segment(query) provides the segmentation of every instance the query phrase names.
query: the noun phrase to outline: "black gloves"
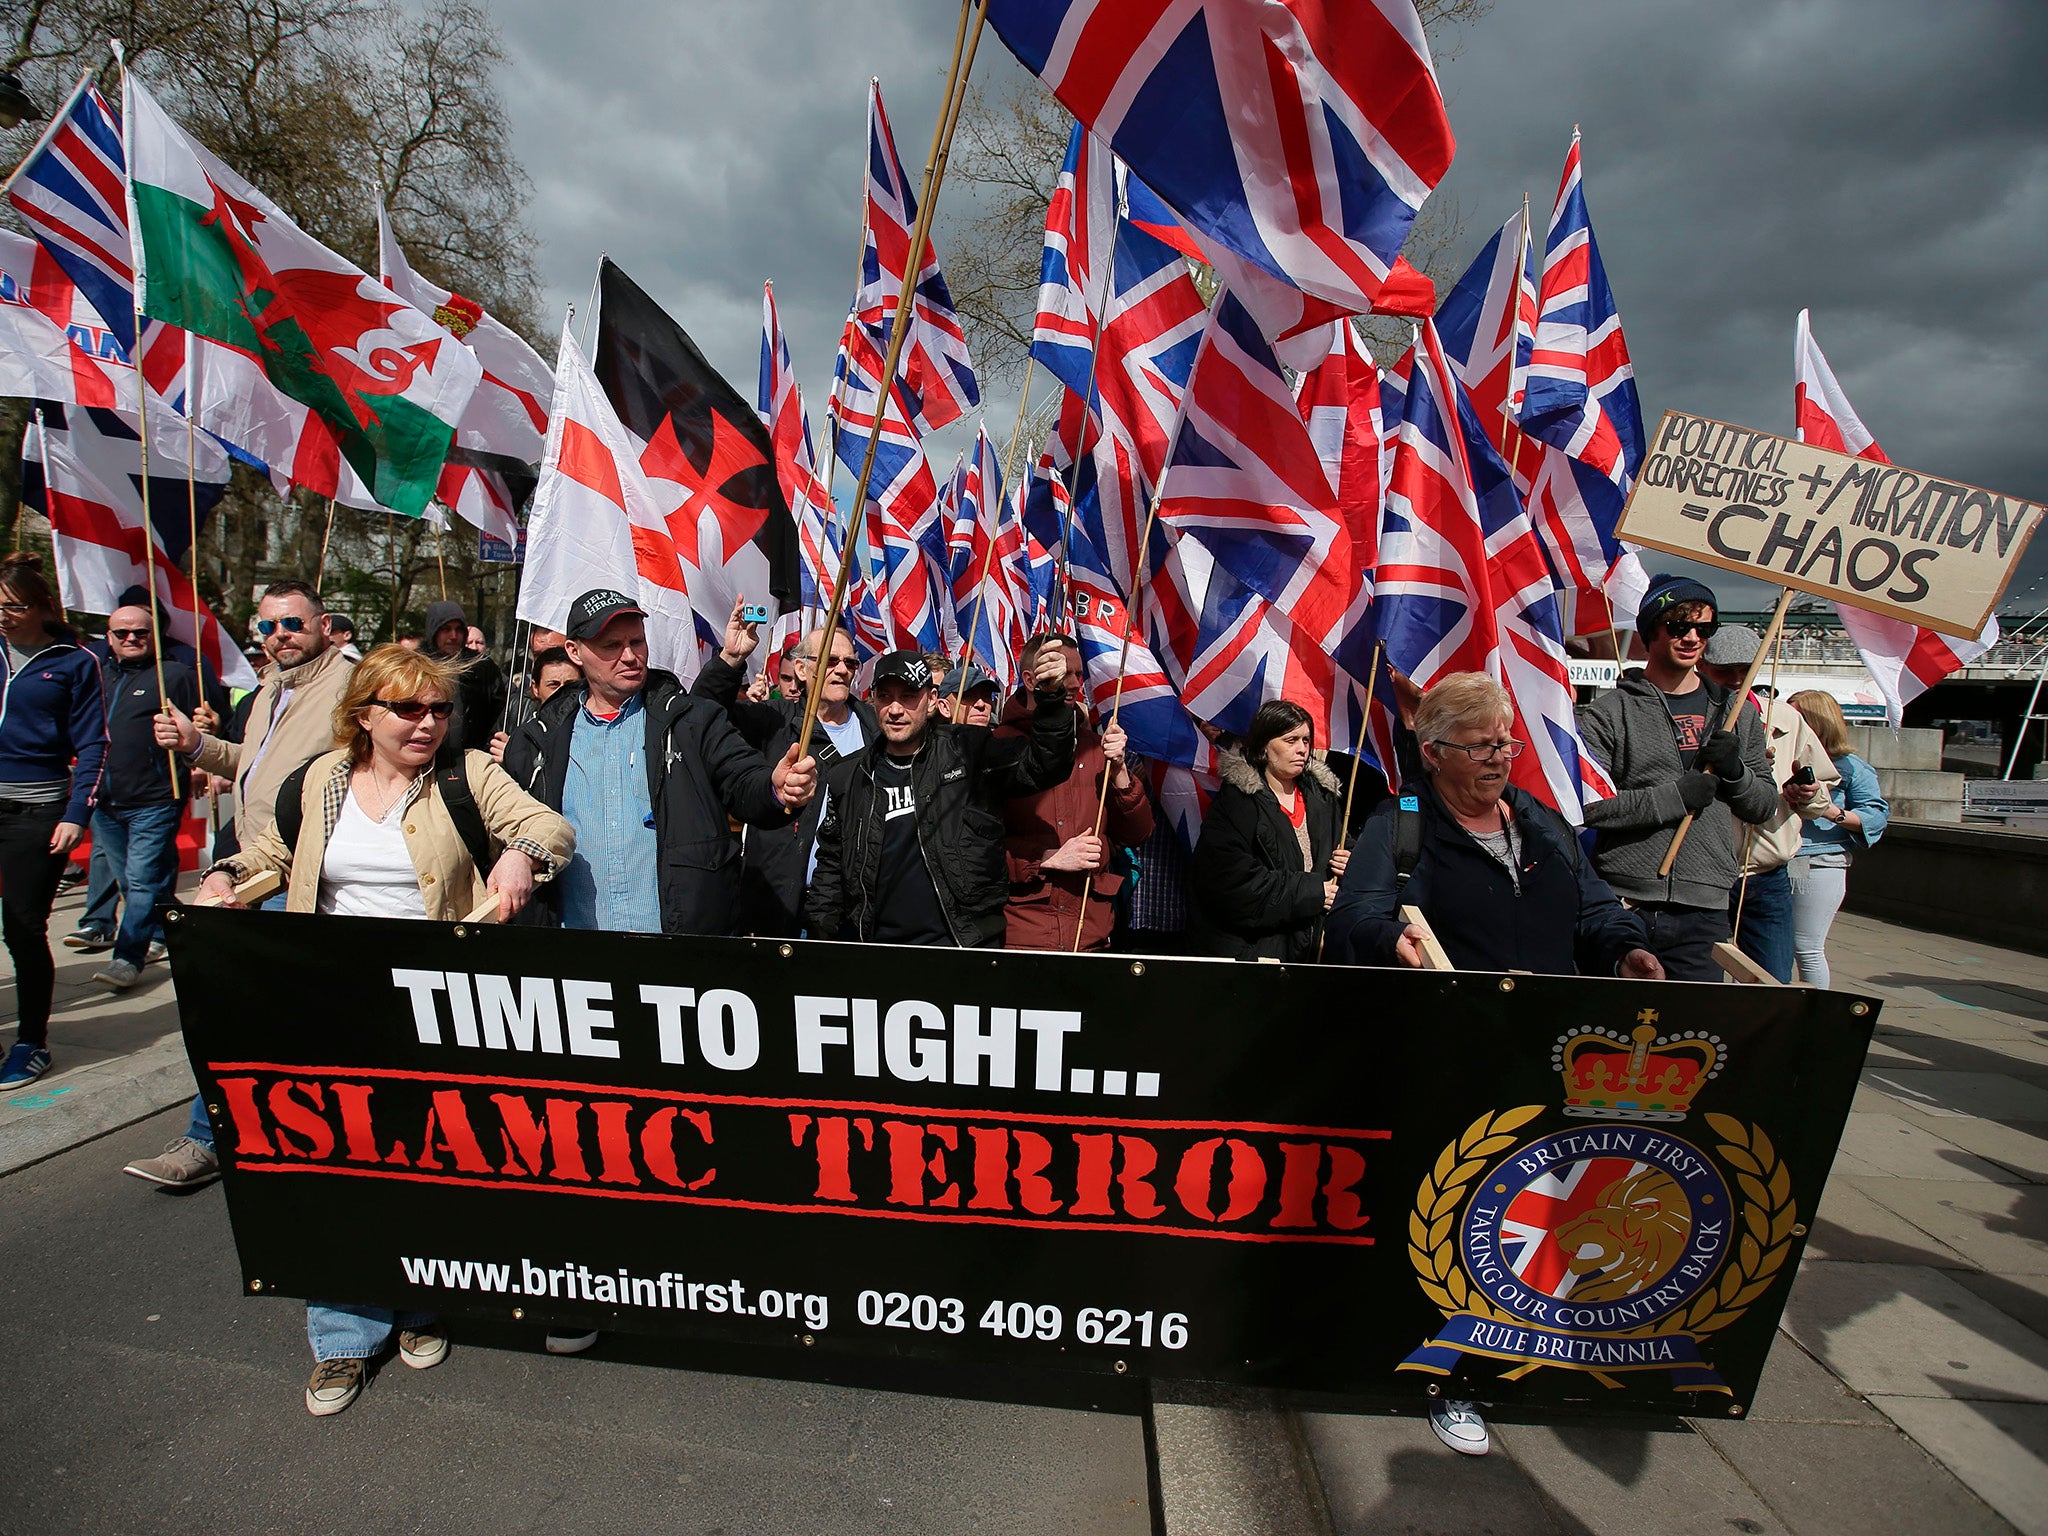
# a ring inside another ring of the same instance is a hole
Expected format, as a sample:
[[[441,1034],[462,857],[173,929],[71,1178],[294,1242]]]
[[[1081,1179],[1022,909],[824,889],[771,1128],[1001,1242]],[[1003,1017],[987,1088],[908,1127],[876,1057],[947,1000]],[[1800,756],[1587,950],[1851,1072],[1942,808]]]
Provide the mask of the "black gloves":
[[[1744,771],[1737,738],[1734,732],[1726,730],[1716,730],[1708,738],[1705,744],[1699,749],[1698,766],[1710,768],[1722,779],[1732,782],[1740,779]]]
[[[1715,776],[1700,772],[1687,772],[1682,774],[1676,784],[1688,814],[1698,816],[1714,803],[1718,791]]]

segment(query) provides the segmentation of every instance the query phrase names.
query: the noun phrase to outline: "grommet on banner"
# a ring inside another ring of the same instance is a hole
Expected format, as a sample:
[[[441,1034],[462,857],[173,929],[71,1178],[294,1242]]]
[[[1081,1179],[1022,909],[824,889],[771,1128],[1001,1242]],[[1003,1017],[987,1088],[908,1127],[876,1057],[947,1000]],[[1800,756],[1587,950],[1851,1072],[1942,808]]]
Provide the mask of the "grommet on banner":
[[[183,915],[177,908],[173,907],[164,913],[164,921],[168,923],[175,923],[181,921]]]
[[[1860,1017],[1866,1016],[1870,1012],[1868,1003],[1861,1001],[1853,1002],[1850,1010],[1853,1016]]]
[[[803,1344],[807,1347],[813,1346],[815,1342],[814,1336],[810,1334],[801,1335]]]
[[[1114,1371],[1118,1374],[1125,1374],[1128,1369],[1127,1361],[1119,1360],[1114,1363]]]
[[[463,924],[458,924],[454,926],[453,933],[456,938],[465,938],[469,936],[469,930],[467,926]]]
[[[1742,1404],[1730,1404],[1728,1411],[1730,1417],[1737,1417],[1741,1416],[1744,1410]]]
[[[1808,1229],[1805,1224],[1795,1224],[1792,1229],[1793,1236],[1802,1237],[1807,1235]]]
[[[1499,990],[1504,993],[1512,993],[1517,985],[1512,977],[1503,977],[1499,983]]]
[[[1145,965],[1140,961],[1136,961],[1131,964],[1131,974],[1135,977],[1142,977],[1145,973]]]
[[[793,946],[786,942],[778,945],[778,952],[782,958],[790,958],[793,954]]]
[[[523,1307],[516,1307],[512,1309],[512,1316],[515,1321],[521,1321],[524,1317]]]
[[[249,1287],[252,1292],[262,1292],[264,1285],[260,1279],[252,1279],[249,1283]]]

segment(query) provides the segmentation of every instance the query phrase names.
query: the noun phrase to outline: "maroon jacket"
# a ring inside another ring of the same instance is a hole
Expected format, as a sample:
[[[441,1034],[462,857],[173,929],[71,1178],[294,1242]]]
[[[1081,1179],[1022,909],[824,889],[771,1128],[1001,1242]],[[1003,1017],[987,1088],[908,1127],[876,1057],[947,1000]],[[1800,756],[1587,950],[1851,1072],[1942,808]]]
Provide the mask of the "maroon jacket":
[[[1087,872],[1043,871],[1040,864],[1069,839],[1093,831],[1107,765],[1098,734],[1083,718],[1080,722],[1074,766],[1064,784],[1005,802],[1005,844],[1011,891],[1005,908],[1007,948],[1072,951]],[[1112,848],[1137,846],[1153,833],[1153,814],[1144,783],[1133,773],[1126,788],[1111,787],[1103,820],[1103,837]],[[1101,950],[1108,945],[1114,922],[1113,900],[1123,884],[1123,874],[1112,869],[1096,872],[1088,894],[1083,950]],[[1013,702],[997,735],[1022,732],[1019,722],[1030,714],[1028,701]]]

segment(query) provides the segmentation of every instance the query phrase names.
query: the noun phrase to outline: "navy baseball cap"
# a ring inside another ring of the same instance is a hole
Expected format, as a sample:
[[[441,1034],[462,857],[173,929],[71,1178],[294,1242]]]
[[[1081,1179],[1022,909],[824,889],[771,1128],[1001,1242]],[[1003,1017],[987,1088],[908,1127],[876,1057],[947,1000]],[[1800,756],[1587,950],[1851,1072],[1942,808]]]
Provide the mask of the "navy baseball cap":
[[[997,679],[978,665],[969,665],[961,692],[965,694],[973,694],[983,689],[997,690],[999,686]]]
[[[876,662],[871,684],[876,688],[886,681],[897,681],[919,691],[933,685],[931,666],[922,652],[912,649],[903,649],[886,653]]]
[[[583,641],[593,639],[615,618],[622,616],[646,617],[645,609],[625,595],[613,589],[593,589],[582,594],[572,603],[565,624],[564,632],[569,639]]]

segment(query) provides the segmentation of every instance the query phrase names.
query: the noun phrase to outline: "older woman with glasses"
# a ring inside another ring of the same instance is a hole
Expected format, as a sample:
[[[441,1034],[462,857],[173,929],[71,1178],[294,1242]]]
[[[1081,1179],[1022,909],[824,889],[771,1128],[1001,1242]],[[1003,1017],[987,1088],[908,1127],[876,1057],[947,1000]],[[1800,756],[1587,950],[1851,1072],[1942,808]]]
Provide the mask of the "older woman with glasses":
[[[294,802],[298,811],[295,843],[288,845],[277,823],[266,825],[233,857],[213,866],[200,893],[235,906],[234,884],[267,870],[288,878],[288,911],[365,917],[458,920],[495,894],[503,921],[529,901],[535,885],[563,867],[574,850],[574,835],[566,820],[531,797],[483,752],[443,753],[457,686],[457,664],[392,644],[375,650],[355,668],[333,713],[334,747],[286,779],[280,791],[280,819],[289,823]],[[428,1369],[444,1358],[448,1343],[436,1318],[380,1308],[308,1302],[308,1336],[318,1363],[305,1392],[306,1409],[317,1417],[338,1413],[355,1400],[366,1377],[366,1360],[382,1351],[396,1330],[400,1357],[409,1367]],[[494,855],[485,870],[472,854],[464,831],[472,810],[451,811],[438,768],[460,765],[473,812]]]
[[[1514,708],[1505,688],[1484,673],[1447,676],[1424,694],[1413,721],[1425,774],[1424,783],[1379,805],[1362,830],[1327,922],[1326,959],[1359,964],[1423,966],[1422,931],[1398,915],[1404,905],[1420,909],[1453,964],[1460,969],[1664,978],[1641,922],[1594,872],[1572,828],[1558,814],[1509,782],[1512,765],[1526,747],[1512,736]]]

